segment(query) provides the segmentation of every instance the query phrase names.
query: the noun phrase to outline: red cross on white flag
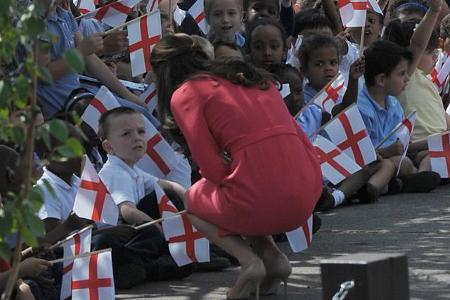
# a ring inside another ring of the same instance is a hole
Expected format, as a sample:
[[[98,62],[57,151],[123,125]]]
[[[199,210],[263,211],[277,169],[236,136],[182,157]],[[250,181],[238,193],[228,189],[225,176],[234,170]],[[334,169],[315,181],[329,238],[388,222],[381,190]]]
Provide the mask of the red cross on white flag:
[[[151,70],[150,58],[151,50],[155,44],[159,42],[162,36],[161,21],[160,12],[156,11],[155,13],[149,14],[138,19],[134,22],[128,25],[128,34],[130,57],[132,73],[133,77],[140,75]]]
[[[112,262],[111,251],[106,251],[108,252],[96,253],[89,256],[76,258],[74,262],[72,278],[72,300],[109,300],[115,298],[115,290],[114,286]]]
[[[203,34],[207,34],[208,32],[208,25],[206,21],[204,9],[204,0],[198,0],[189,8],[188,13],[190,14],[197,24],[199,28],[203,33]]]
[[[428,148],[430,156],[432,171],[436,172],[440,174],[441,178],[450,178],[450,132],[449,131],[439,134],[435,134],[428,137]]]
[[[399,125],[399,129],[396,131],[396,135],[399,139],[399,140],[403,145],[405,150],[409,145],[410,140],[414,127],[417,114],[415,109],[410,114],[403,119]]]
[[[313,144],[316,152],[318,154],[321,166],[321,170],[324,177],[325,177],[332,183],[336,185],[349,176],[362,169],[358,164],[357,164],[349,157],[344,153],[335,145],[331,142],[322,136],[318,135],[315,140]]]
[[[331,114],[333,108],[342,98],[345,91],[344,87],[345,85],[345,80],[341,73],[335,79],[328,83],[324,90],[319,94],[314,97],[314,103],[316,104],[324,110]]]
[[[153,113],[156,108],[158,99],[157,95],[156,84],[154,83],[150,83],[152,84],[149,84],[146,90],[140,95],[140,99],[144,101],[150,113]]]
[[[375,150],[371,140],[367,132],[366,127],[357,106],[354,104],[348,108],[333,119],[324,127],[325,132],[327,133],[331,141],[339,147],[345,154],[354,159],[354,161],[362,167],[376,160],[377,158]]]
[[[438,68],[438,64],[437,63],[431,74],[432,80],[436,85],[440,91],[442,90],[449,76],[450,72],[450,59],[447,58],[440,68]]]
[[[338,0],[338,4],[339,10],[341,17],[342,22],[345,27],[364,27],[366,22],[367,0]]]
[[[97,5],[99,4],[99,0],[79,0],[77,6],[79,10],[80,13],[84,15],[95,10]]]
[[[88,17],[93,17],[103,23],[108,25],[112,27],[117,27],[125,23],[128,16],[132,11],[134,6],[142,0],[120,0],[122,1],[113,2],[106,5],[85,16]]]
[[[286,233],[289,243],[293,252],[297,253],[302,251],[308,248],[311,244],[313,235],[312,231],[313,225],[313,217],[312,215],[308,218],[307,222],[300,227]]]
[[[118,218],[119,214],[117,205],[116,205],[106,187],[99,177],[89,158],[86,157],[83,171],[81,175],[81,181],[79,189],[76,196],[73,210],[75,214],[80,217],[107,224],[113,225],[117,225]]]
[[[63,248],[64,253],[64,257],[68,257],[77,256],[86,253],[90,252],[91,248],[91,244],[92,226],[87,226],[78,232],[73,234],[66,238]],[[61,291],[60,298],[65,299],[71,296],[71,285],[73,264],[73,260],[65,260],[63,263],[63,274],[61,286]]]
[[[159,4],[160,0],[148,0],[148,5],[147,3],[146,9],[147,13],[149,13],[155,11],[159,8]]]
[[[86,123],[97,133],[99,124],[98,123],[100,118],[103,113],[107,111],[120,106],[119,102],[118,102],[113,94],[103,85],[98,91],[94,98],[90,102],[88,106],[82,114],[81,119]]]
[[[173,170],[178,163],[179,158],[173,149],[168,143],[161,135],[157,129],[145,118],[144,119],[146,131],[147,143],[146,155],[142,159],[138,161],[137,165],[144,171],[156,177],[161,178],[167,178],[172,169]]]
[[[169,250],[173,258],[179,267],[194,262],[205,262],[209,261],[209,241],[193,227],[186,214],[175,216],[173,215],[179,212],[161,188],[156,183],[155,189],[161,216],[164,220],[162,224],[165,237],[169,244]]]

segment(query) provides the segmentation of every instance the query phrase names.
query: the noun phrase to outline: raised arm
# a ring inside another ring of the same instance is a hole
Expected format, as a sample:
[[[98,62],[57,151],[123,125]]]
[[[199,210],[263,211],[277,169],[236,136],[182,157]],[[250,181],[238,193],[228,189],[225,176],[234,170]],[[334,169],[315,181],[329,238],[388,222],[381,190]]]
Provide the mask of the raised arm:
[[[442,0],[429,0],[429,8],[427,12],[424,17],[415,30],[411,38],[409,49],[413,54],[413,60],[409,67],[408,72],[410,76],[414,73],[426,49],[433,30],[440,14],[440,10],[442,6]]]

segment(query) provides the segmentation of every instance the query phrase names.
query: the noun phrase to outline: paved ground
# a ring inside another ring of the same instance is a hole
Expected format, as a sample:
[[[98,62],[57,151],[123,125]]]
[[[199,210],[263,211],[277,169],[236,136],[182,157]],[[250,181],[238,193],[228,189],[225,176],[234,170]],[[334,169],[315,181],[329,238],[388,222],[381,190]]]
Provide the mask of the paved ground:
[[[408,255],[411,299],[450,299],[450,186],[440,188],[429,194],[413,194],[384,197],[376,204],[347,206],[321,216],[323,223],[321,229],[314,238],[312,246],[301,254],[292,254],[287,243],[282,244],[283,249],[288,253],[294,269],[288,284],[288,299],[322,299],[320,272],[320,260],[335,256],[359,252],[400,252]],[[127,291],[118,291],[118,299],[158,299],[171,300],[204,299],[224,299],[227,287],[232,286],[237,275],[238,268],[231,268],[223,272],[203,273],[196,273],[181,281],[149,283]],[[262,298],[268,300],[286,298],[273,296]]]

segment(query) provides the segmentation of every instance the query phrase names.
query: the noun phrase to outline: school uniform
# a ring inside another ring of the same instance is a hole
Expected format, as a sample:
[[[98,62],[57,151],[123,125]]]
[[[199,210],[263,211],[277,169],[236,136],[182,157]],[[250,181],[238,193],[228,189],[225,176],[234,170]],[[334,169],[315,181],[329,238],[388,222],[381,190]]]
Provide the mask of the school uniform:
[[[64,221],[68,218],[73,208],[76,195],[80,184],[80,179],[73,174],[70,185],[53,173],[44,167],[44,172],[40,179],[37,181],[36,185],[40,187],[43,193],[43,197],[44,201],[43,205],[39,211],[38,215],[40,219],[44,220],[48,218],[52,218]],[[53,191],[50,191],[47,187],[46,182],[52,187]]]
[[[403,120],[404,116],[403,110],[397,98],[393,96],[387,96],[385,100],[385,107],[381,107],[370,95],[365,84],[364,87],[358,96],[357,104],[364,122],[367,128],[370,137],[375,147]],[[384,142],[382,147],[386,147],[394,143],[399,138],[395,135],[393,135]]]
[[[311,141],[311,139],[318,128],[320,128],[322,120],[322,110],[318,105],[314,104],[310,104],[296,119],[297,122],[309,138]],[[304,96],[305,106],[318,92],[313,88],[307,83],[304,88]]]

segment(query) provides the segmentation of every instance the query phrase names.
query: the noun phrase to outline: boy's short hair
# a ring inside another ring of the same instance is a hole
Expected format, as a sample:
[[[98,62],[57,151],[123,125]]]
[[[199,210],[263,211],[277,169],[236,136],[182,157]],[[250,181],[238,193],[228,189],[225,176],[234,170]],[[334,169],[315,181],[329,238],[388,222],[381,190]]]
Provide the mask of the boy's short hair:
[[[440,37],[444,39],[446,38],[450,38],[450,14],[447,14],[442,20],[440,26]]]
[[[332,32],[333,28],[331,21],[317,8],[312,8],[310,9],[302,10],[294,16],[294,26],[292,35],[295,37],[299,34],[306,29],[310,29],[329,28]]]
[[[383,35],[383,39],[388,40],[395,43],[400,46],[405,47],[409,47],[411,39],[416,28],[421,21],[417,19],[404,21],[403,22],[398,19],[392,21],[387,25]],[[427,45],[427,50],[433,50],[437,48],[439,43],[439,37],[437,31],[433,30]]]
[[[411,63],[413,59],[413,54],[406,48],[398,45],[390,41],[384,40],[376,41],[364,51],[365,63],[365,72],[364,76],[367,86],[375,86],[375,77],[379,74],[384,74],[388,77],[398,64],[403,60],[405,60]]]
[[[123,115],[139,114],[137,111],[131,108],[127,107],[117,107],[106,112],[100,117],[99,122],[99,129],[98,134],[99,137],[102,141],[108,138],[110,128],[109,127],[109,122],[112,118]]]
[[[338,45],[335,38],[333,37],[322,35],[312,35],[305,38],[302,42],[302,44],[299,50],[298,59],[299,57],[300,62],[303,67],[307,67],[311,59],[311,54],[318,49],[323,48],[335,48],[339,57],[339,50]]]

